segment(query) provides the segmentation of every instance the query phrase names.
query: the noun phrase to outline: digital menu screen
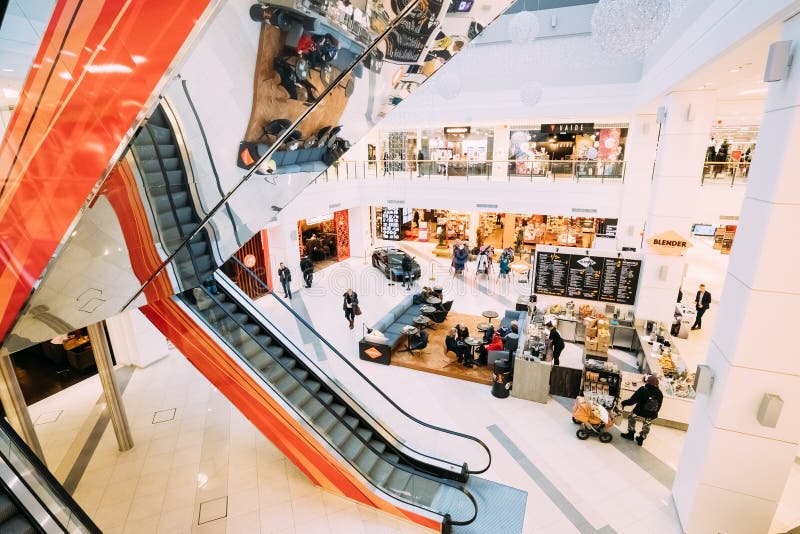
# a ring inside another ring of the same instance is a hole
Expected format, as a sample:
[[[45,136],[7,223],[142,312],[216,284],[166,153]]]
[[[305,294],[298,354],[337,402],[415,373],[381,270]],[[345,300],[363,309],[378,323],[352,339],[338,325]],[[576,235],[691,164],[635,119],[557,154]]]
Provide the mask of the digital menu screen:
[[[603,273],[599,301],[630,305],[634,305],[641,266],[641,260],[617,258],[603,258]]]
[[[557,253],[542,252],[536,254],[535,293],[542,294],[560,296],[565,296],[566,292],[569,263],[569,255]]]
[[[578,299],[591,300],[628,305],[634,305],[641,268],[641,259],[612,258],[582,254],[575,254],[548,252],[536,252],[536,268],[534,284],[536,294],[559,296]]]
[[[569,271],[566,296],[570,298],[574,298],[590,300],[597,300],[599,293],[602,272],[603,258],[593,256],[577,255],[569,255]]]
[[[400,240],[401,218],[402,208],[388,208],[384,207],[382,211],[382,238],[386,240]]]

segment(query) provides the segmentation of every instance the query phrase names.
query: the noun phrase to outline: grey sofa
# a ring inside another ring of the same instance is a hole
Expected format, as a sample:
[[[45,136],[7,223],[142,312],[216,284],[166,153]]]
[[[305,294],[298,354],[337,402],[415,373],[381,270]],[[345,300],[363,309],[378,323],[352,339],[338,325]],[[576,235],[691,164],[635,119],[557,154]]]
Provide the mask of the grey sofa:
[[[422,304],[413,304],[413,295],[408,295],[402,299],[399,303],[374,324],[372,328],[380,331],[386,338],[385,344],[389,345],[392,350],[396,349],[400,343],[404,335],[402,331],[405,326],[414,326],[413,319],[421,313],[420,310]]]

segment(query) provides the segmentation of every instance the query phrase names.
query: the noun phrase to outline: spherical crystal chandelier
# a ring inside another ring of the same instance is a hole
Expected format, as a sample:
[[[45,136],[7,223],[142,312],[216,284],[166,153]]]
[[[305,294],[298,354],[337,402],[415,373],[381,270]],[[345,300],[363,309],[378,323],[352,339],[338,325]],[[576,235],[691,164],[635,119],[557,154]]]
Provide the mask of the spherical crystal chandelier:
[[[528,11],[523,11],[513,15],[509,25],[509,32],[511,39],[514,44],[522,44],[531,42],[536,39],[539,31],[539,21],[537,16],[534,12]]]
[[[520,94],[520,100],[528,106],[532,107],[538,104],[542,97],[543,89],[541,85],[537,82],[531,82],[522,87]]]
[[[658,37],[662,31],[669,17],[670,11],[670,0],[600,0],[594,10],[591,22],[593,38],[602,51],[611,55],[634,58],[641,57]]]

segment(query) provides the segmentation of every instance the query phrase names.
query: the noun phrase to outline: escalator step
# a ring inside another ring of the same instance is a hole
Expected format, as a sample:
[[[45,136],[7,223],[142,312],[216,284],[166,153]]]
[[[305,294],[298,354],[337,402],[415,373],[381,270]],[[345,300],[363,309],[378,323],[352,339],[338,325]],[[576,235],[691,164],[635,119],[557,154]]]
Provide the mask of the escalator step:
[[[382,460],[375,464],[375,466],[369,471],[369,476],[373,483],[379,487],[383,487],[395,469],[392,465]]]
[[[282,347],[272,345],[268,347],[267,346],[267,351],[273,358],[278,359],[283,359],[283,358],[285,351]]]
[[[309,391],[304,388],[297,388],[288,395],[287,399],[290,404],[298,410],[302,410],[309,401],[313,399],[313,395]],[[316,419],[313,416],[312,419]]]
[[[22,515],[16,515],[9,520],[1,524],[0,525],[0,532],[11,534],[36,534],[36,530]]]
[[[367,448],[365,444],[352,434],[351,433],[347,440],[341,445],[341,453],[347,458],[353,461]]]
[[[246,357],[255,368],[259,370],[259,372],[263,372],[270,364],[274,364],[274,359],[258,347],[256,346],[258,353],[248,357],[247,355]]]
[[[407,486],[413,486],[412,481],[412,475],[409,473],[400,469],[395,468],[385,484],[386,488],[395,493],[404,493],[409,492],[414,488],[407,488]]]
[[[280,362],[285,366],[291,369],[295,367],[296,367],[297,363],[296,360],[290,357],[280,357]]]
[[[322,392],[318,395],[320,402],[321,402],[327,406],[330,405],[333,400],[334,396],[331,394],[327,392]],[[345,410],[342,406],[342,411],[341,415],[343,415]],[[335,406],[331,406],[332,410]]]
[[[300,382],[307,382],[309,375],[308,371],[301,368],[295,368],[291,374]],[[311,380],[308,382],[316,382],[315,380]]]
[[[243,325],[243,327],[250,335],[255,336],[261,333],[261,328],[256,324],[252,323],[248,323],[248,324]]]
[[[366,476],[367,476],[375,465],[380,459],[380,458],[377,454],[367,447],[361,453],[354,461],[355,465],[358,467],[360,472]],[[370,443],[374,446],[375,442],[374,441]]]
[[[326,411],[326,407],[318,399],[312,398],[311,400],[305,403],[302,409],[310,419],[314,420],[316,418],[322,413]]]
[[[300,382],[293,376],[291,374],[285,373],[281,378],[276,381],[273,381],[277,389],[287,396],[293,391],[300,386]]]
[[[329,432],[329,436],[331,440],[337,448],[341,449],[343,445],[351,436],[351,431],[345,426],[340,422]]]
[[[8,496],[0,492],[0,526],[13,516],[18,513],[17,507],[15,505],[8,497]]]
[[[339,421],[331,412],[325,411],[313,419],[317,427],[322,433],[327,435],[330,431]]]
[[[259,334],[255,336],[255,340],[262,346],[269,346],[271,345],[273,341],[271,337],[267,335],[263,334]]]

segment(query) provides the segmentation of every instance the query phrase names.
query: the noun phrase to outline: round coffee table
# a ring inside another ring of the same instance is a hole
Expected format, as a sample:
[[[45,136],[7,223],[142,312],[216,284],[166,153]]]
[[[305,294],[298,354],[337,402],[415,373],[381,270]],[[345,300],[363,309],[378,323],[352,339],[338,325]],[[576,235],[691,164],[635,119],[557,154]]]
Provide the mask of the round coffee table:
[[[486,317],[490,325],[492,319],[499,317],[499,314],[496,312],[491,310],[487,310],[483,312],[482,311],[482,315],[485,319]]]
[[[426,299],[427,304],[432,305],[434,305],[441,304],[442,300],[440,298],[436,297],[430,297]]]
[[[474,355],[476,348],[482,344],[482,342],[480,339],[469,336],[464,339],[464,343],[470,346],[470,365],[474,360]]]
[[[436,307],[428,305],[425,305],[420,308],[420,312],[423,314],[428,314],[432,313],[436,311]]]
[[[403,327],[402,331],[406,336],[406,347],[401,350],[408,352],[413,356],[413,352],[410,347],[410,336],[417,334],[420,330],[416,327],[408,325]]]
[[[414,324],[421,330],[428,326],[431,321],[431,319],[425,316],[421,315],[416,317],[413,320]]]
[[[481,332],[483,332],[487,331],[490,327],[490,323],[486,322],[482,322],[477,324],[477,330]]]

